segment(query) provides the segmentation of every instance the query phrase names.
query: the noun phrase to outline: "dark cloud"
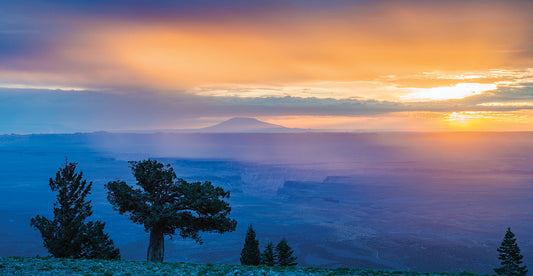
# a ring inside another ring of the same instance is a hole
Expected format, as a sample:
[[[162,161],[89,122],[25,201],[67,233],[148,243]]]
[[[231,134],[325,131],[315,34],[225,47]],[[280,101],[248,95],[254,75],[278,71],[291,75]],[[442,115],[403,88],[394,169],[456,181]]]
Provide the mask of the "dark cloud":
[[[28,36],[18,33],[11,33],[3,32],[0,37],[0,57],[4,57],[4,58],[15,55],[26,55],[30,52],[32,52],[35,48],[31,46]]]
[[[72,29],[72,25],[56,22],[53,18],[57,19],[64,16],[60,14],[50,15],[43,17],[37,16],[30,11],[36,9],[35,7],[27,7],[23,10],[13,7],[11,3],[16,3],[19,1],[10,1],[6,5],[3,0],[0,4],[0,67],[15,69],[29,67],[22,64],[29,64],[29,66],[35,66],[32,60],[45,56],[59,45],[61,44],[65,37],[71,33]]]
[[[496,90],[486,92],[486,93],[479,95],[463,99],[462,102],[466,105],[470,105],[474,106],[479,104],[495,102],[499,102],[503,103],[508,102],[533,102],[533,83],[521,83],[519,87],[502,87]]]
[[[130,10],[148,11],[153,10],[168,11],[169,9],[175,11],[199,9],[197,10],[216,9],[241,9],[253,8],[278,7],[282,6],[287,7],[324,7],[342,4],[371,2],[373,1],[333,0],[256,0],[252,1],[248,0],[230,0],[226,1],[212,0],[197,0],[193,1],[187,0],[160,0],[156,1],[150,0],[116,0],[112,1],[104,0],[27,0],[23,2],[17,1],[1,1],[2,6],[11,8],[20,7],[33,8],[38,9],[53,8],[72,11],[111,10],[120,10],[126,12]]]
[[[323,115],[348,116],[365,116],[405,110],[405,105],[392,102],[368,100],[368,101],[349,99],[344,100],[330,99],[306,98],[292,97],[288,96],[286,97],[246,98],[208,98],[208,99],[229,110],[237,111],[239,116],[247,116],[256,115],[254,116],[267,115],[271,116],[282,115],[315,115],[319,116]]]
[[[142,19],[176,19],[176,17],[189,18],[194,18],[198,16],[229,16],[244,13],[270,11],[295,8],[322,8],[348,1],[292,1],[270,0],[260,1],[238,0],[227,1],[211,0],[198,0],[194,1],[182,0],[161,0],[157,1],[141,0],[118,0],[112,1],[102,0],[86,1],[48,0],[29,0],[24,2],[12,1],[3,4],[3,8],[21,12],[27,12],[38,15],[57,14],[62,14],[65,16],[73,16],[108,17],[119,18]]]
[[[56,41],[53,34],[34,33],[22,32],[0,32],[0,67],[9,68],[12,70],[25,69],[34,69],[38,66],[38,62],[35,61],[43,57],[43,53],[51,51],[55,47]]]

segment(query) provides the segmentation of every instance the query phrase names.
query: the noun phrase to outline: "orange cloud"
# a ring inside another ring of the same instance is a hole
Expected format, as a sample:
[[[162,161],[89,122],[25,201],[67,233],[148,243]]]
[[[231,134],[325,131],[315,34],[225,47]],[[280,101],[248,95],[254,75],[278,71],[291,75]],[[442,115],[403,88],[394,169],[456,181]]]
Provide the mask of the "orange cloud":
[[[533,7],[532,3],[512,4],[490,2],[476,5],[452,2],[443,4],[416,3],[368,4],[364,7],[350,6],[329,10],[267,12],[252,17],[243,16],[227,21],[179,19],[169,22],[138,22],[109,20],[97,21],[85,20],[75,36],[65,38],[59,49],[47,57],[66,67],[63,72],[56,71],[66,79],[74,79],[79,85],[128,86],[162,90],[187,90],[207,85],[291,85],[295,83],[373,81],[387,75],[405,76],[425,72],[460,72],[485,71],[496,68],[509,68],[520,69],[530,65],[528,59],[518,59],[514,53],[526,50],[519,47],[526,45],[533,20],[526,11]],[[429,86],[424,79],[424,87]]]
[[[481,3],[450,1],[444,3],[426,2],[408,3],[375,1],[318,9],[269,10],[248,15],[238,13],[234,18],[222,17],[193,17],[133,22],[130,18],[80,18],[69,34],[56,43],[55,48],[44,49],[39,57],[21,60],[17,67],[0,66],[1,82],[19,85],[50,87],[114,88],[120,90],[165,91],[169,93],[187,93],[201,95],[252,97],[287,96],[343,99],[356,98],[395,101],[437,100],[467,97],[471,91],[462,91],[465,83],[473,87],[476,95],[497,87],[514,83],[531,64],[531,58],[527,54],[533,17],[527,12],[533,9],[533,3],[516,1],[501,2],[489,1]],[[410,97],[423,92],[430,96]]]

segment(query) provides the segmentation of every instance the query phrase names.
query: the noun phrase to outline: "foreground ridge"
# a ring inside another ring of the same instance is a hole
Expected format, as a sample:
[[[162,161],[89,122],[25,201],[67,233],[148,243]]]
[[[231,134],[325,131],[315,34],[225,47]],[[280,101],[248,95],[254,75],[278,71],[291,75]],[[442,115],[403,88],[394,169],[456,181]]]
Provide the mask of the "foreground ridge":
[[[470,276],[477,275],[469,272],[453,273],[425,273],[405,271],[365,270],[343,268],[333,269],[320,268],[249,266],[221,264],[199,264],[179,262],[167,262],[161,263],[157,262],[135,261],[101,260],[75,259],[67,259],[47,257],[4,257],[0,259],[0,275],[218,275],[222,276],[239,275],[263,275],[267,276],[288,275],[326,275],[330,276],[343,275],[429,275],[466,275]]]

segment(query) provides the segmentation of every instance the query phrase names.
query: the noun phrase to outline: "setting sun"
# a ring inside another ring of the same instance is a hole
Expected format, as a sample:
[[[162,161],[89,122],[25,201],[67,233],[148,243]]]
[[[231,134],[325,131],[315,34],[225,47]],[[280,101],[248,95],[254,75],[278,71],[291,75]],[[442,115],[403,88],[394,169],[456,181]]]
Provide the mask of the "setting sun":
[[[467,127],[472,125],[484,119],[488,119],[492,117],[488,114],[484,112],[453,112],[449,114],[448,115],[446,121],[447,121],[458,127]]]

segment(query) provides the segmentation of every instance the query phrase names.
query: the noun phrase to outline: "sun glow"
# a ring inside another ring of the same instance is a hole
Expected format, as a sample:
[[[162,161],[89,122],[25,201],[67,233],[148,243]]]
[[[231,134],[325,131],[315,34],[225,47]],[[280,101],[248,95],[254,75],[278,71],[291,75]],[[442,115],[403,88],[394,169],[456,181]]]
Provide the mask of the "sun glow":
[[[444,120],[449,123],[452,129],[485,131],[519,131],[530,130],[530,124],[533,113],[531,110],[523,110],[521,111],[511,111],[507,112],[489,111],[475,111],[453,112],[449,113],[445,116]]]
[[[410,90],[414,92],[401,96],[402,100],[411,101],[425,101],[442,100],[461,99],[472,96],[479,95],[483,93],[497,88],[496,84],[468,83],[460,83],[453,86],[444,87],[426,88],[423,89],[419,88],[413,88]]]
[[[474,121],[482,119],[490,118],[486,112],[453,112],[447,115],[446,121],[450,122],[454,125],[463,127],[472,124]]]

